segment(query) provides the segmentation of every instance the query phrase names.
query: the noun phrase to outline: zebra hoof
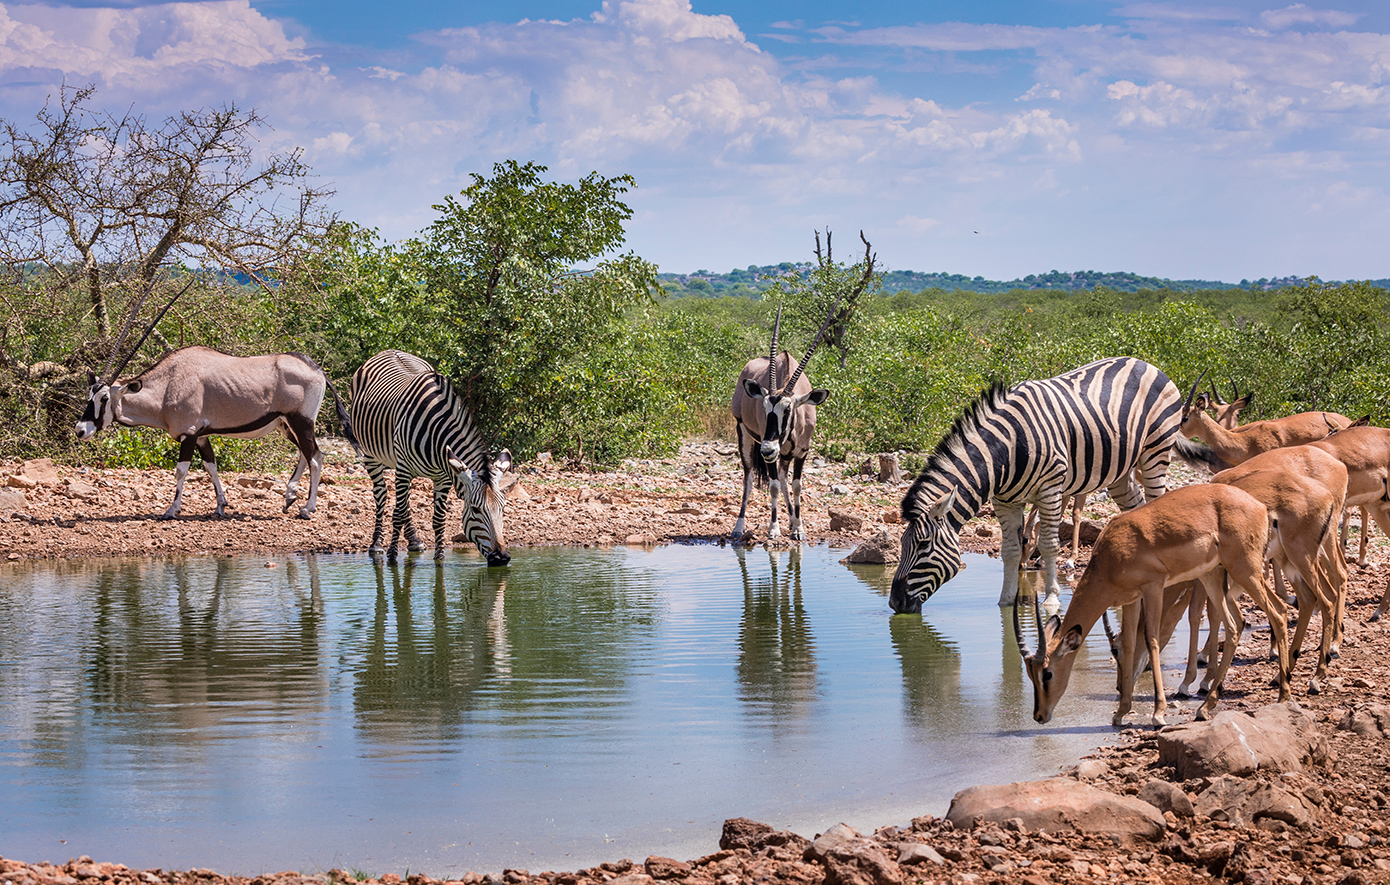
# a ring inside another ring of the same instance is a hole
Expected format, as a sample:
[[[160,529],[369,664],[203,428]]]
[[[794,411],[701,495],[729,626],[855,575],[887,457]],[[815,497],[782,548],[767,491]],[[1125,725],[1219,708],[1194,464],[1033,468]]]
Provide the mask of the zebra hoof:
[[[425,549],[425,545],[417,540],[415,541],[409,541],[407,545],[408,552],[418,552]]]

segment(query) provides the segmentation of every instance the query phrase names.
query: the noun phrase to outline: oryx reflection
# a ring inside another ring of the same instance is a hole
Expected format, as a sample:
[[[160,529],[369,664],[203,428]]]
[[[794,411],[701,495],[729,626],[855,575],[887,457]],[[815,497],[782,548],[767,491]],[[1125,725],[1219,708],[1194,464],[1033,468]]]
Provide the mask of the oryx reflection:
[[[738,634],[739,655],[737,669],[741,698],[759,715],[778,720],[794,719],[803,715],[808,704],[816,698],[817,670],[810,620],[803,603],[801,571],[801,550],[798,546],[786,551],[767,550],[767,567],[765,571],[748,562],[748,557],[762,558],[743,547],[736,547],[744,589],[744,606]],[[779,561],[785,557],[785,569],[779,568]]]

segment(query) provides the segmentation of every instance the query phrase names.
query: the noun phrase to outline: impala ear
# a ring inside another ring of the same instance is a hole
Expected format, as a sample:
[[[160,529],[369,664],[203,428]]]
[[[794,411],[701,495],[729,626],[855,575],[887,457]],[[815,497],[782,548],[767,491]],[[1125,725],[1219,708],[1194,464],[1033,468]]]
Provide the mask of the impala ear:
[[[745,392],[748,396],[753,398],[766,397],[768,392],[756,381],[752,379],[745,379],[743,383]]]
[[[1249,406],[1253,400],[1253,392],[1249,392],[1238,399],[1234,401],[1231,405],[1236,406],[1243,409]]]
[[[1058,654],[1067,654],[1076,652],[1081,646],[1083,639],[1082,628],[1078,625],[1074,625],[1063,637],[1057,650]],[[1056,614],[1049,619],[1048,627],[1054,631],[1060,627],[1060,620]]]

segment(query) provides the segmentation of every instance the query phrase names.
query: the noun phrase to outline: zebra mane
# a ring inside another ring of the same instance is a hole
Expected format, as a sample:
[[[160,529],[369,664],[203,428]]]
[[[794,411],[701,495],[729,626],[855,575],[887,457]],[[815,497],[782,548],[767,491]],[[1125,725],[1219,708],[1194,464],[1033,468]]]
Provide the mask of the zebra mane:
[[[952,460],[965,458],[963,447],[965,438],[970,431],[980,427],[984,419],[1002,405],[1009,389],[1002,381],[995,381],[990,387],[981,392],[953,423],[951,427],[936,445],[902,502],[902,517],[905,524],[919,518],[935,502],[943,490],[936,481],[942,465]]]
[[[484,485],[491,486],[493,479],[493,466],[490,448],[470,409],[449,379],[441,373],[435,372],[434,379],[445,392],[447,401],[451,403],[452,411],[461,426],[461,430],[451,442],[458,442],[461,448],[453,453],[478,474]]]

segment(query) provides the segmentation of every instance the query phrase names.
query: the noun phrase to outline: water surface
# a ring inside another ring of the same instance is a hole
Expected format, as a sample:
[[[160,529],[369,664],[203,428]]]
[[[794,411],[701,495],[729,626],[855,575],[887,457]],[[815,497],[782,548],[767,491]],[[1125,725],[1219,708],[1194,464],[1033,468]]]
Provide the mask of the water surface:
[[[697,857],[715,850],[722,820],[743,815],[811,836],[841,820],[865,829],[944,811],[961,787],[1049,776],[1108,738],[1115,695],[1103,637],[1092,636],[1055,720],[1035,726],[1008,610],[996,606],[1001,566],[979,555],[916,616],[890,617],[884,568],[841,566],[842,550],[769,551],[677,546],[650,550],[523,550],[503,569],[464,555],[388,568],[351,555],[252,557],[75,561],[0,567],[0,855],[34,861],[89,855],[138,867],[201,868],[251,875],[285,869],[450,875],[507,868],[571,870],[622,857]]]

